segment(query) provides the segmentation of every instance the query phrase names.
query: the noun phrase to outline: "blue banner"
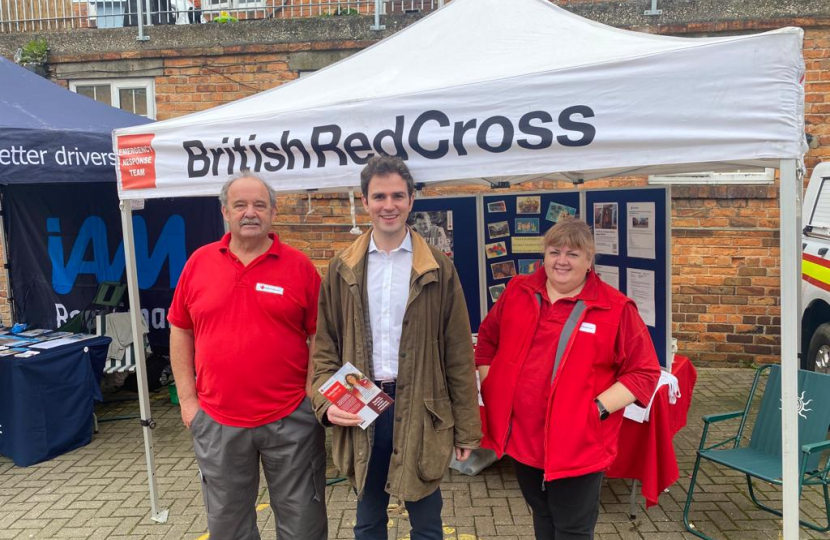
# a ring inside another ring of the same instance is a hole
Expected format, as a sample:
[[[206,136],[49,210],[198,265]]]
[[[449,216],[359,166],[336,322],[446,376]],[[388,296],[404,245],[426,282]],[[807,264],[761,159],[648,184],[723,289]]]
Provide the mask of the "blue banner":
[[[7,228],[9,269],[16,320],[41,328],[57,328],[91,303],[101,281],[125,282],[125,259],[118,198],[115,183],[107,184],[51,184],[5,186],[3,190],[4,219]],[[133,212],[135,247],[142,313],[148,323],[151,344],[168,347],[167,313],[178,278],[189,255],[197,248],[221,237],[223,229],[218,200],[213,198],[147,200],[145,210]]]

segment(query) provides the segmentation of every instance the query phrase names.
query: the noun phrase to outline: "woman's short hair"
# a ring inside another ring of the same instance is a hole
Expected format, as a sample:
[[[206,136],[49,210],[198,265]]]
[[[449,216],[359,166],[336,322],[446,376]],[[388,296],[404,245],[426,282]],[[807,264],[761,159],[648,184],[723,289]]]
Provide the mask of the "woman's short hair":
[[[583,250],[593,262],[595,251],[595,246],[593,236],[589,225],[584,221],[574,218],[564,218],[548,230],[544,236],[544,248],[551,247],[568,247]]]

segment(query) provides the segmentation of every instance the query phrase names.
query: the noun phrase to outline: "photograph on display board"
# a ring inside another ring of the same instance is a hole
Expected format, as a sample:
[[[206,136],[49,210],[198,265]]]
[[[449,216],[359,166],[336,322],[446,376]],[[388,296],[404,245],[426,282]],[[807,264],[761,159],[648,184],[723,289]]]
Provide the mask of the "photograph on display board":
[[[518,259],[518,273],[521,275],[528,275],[533,273],[541,267],[543,263],[543,259]]]
[[[618,207],[617,203],[599,203],[594,205],[594,225],[596,229],[616,230],[618,227]]]
[[[594,203],[594,218],[593,222],[596,253],[600,254],[619,255],[618,213],[618,203]]]
[[[494,243],[486,244],[485,247],[486,258],[490,259],[495,258],[506,256],[508,252],[506,244],[504,241]]]
[[[557,223],[561,219],[568,217],[576,217],[576,209],[572,207],[551,202],[548,208],[545,219],[554,223]]]
[[[411,212],[409,218],[408,223],[413,230],[419,234],[430,244],[438,248],[452,260],[454,255],[453,246],[453,225],[452,210],[447,211],[423,211]]]
[[[539,218],[516,218],[514,226],[514,234],[539,234]]]
[[[510,260],[509,261],[499,262],[490,264],[493,278],[495,280],[509,279],[517,274],[514,261]]]
[[[506,213],[506,205],[505,201],[497,201],[495,202],[491,202],[487,204],[488,213]]]
[[[541,207],[541,196],[518,196],[516,200],[516,214],[539,214]]]
[[[491,239],[506,237],[510,236],[509,224],[508,221],[502,221],[498,222],[487,224],[488,230],[488,234]]]
[[[499,285],[490,286],[489,289],[490,297],[492,302],[495,303],[504,291],[507,285],[503,284],[497,284]]]

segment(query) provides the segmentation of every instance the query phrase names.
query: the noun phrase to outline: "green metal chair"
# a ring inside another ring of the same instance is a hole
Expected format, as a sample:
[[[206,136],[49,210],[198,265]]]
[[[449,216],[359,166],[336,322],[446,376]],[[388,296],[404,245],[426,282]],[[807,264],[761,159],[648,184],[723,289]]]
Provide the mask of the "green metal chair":
[[[701,460],[704,459],[745,474],[751,499],[760,508],[780,516],[781,512],[762,503],[757,499],[753,486],[753,478],[778,485],[782,484],[781,417],[781,389],[780,366],[774,365],[758,368],[744,410],[704,416],[704,427],[688,492],[683,516],[686,529],[696,536],[709,540],[714,540],[693,527],[689,520],[689,513]],[[798,378],[799,444],[801,450],[799,494],[805,486],[822,486],[827,524],[822,526],[802,520],[801,525],[820,532],[830,531],[830,498],[828,494],[828,473],[830,469],[830,459],[820,468],[821,455],[830,448],[830,440],[826,440],[830,420],[830,376],[809,371],[799,370]],[[741,418],[736,435],[715,445],[705,446],[709,429],[712,424],[735,418]],[[763,375],[769,373],[750,439],[745,445],[741,446],[742,439],[756,391]]]

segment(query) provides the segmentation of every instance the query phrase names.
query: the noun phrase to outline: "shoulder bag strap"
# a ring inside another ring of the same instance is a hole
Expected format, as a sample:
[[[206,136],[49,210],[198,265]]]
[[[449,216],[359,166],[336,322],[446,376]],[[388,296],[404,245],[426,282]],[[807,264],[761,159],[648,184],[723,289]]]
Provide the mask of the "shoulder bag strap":
[[[586,307],[584,301],[578,300],[575,304],[568,319],[564,325],[560,336],[557,348],[551,380],[552,384],[561,360],[582,313]]]
[[[551,380],[552,384],[560,362],[572,334],[580,318],[582,313],[586,307],[584,301],[578,300],[574,305],[569,317],[563,327],[558,344],[555,359]],[[542,299],[541,293],[537,292],[535,295],[538,306],[541,307]]]

